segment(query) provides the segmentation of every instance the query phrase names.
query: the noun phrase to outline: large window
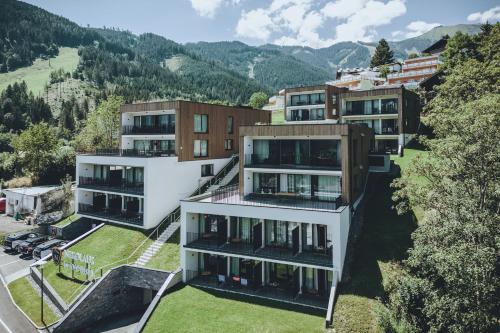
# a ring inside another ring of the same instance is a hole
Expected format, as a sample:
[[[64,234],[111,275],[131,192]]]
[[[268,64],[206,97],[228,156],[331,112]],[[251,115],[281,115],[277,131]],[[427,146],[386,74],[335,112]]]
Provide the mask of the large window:
[[[279,188],[279,175],[277,174],[257,173],[253,173],[253,180],[254,193],[263,194],[273,194],[278,192]]]
[[[214,174],[214,164],[203,164],[205,165],[201,165],[201,177],[213,176]]]
[[[315,93],[311,94],[307,94],[293,95],[291,97],[290,103],[291,101],[291,106],[312,105],[325,104],[325,93]]]
[[[194,157],[207,157],[208,155],[208,140],[194,140]]]
[[[347,101],[345,110],[343,115],[363,115],[380,114],[380,99],[375,99],[373,100]]]
[[[234,118],[232,116],[228,116],[227,119],[227,132],[228,134],[232,134],[234,130],[234,125],[233,121],[234,123]]]
[[[194,132],[199,133],[207,133],[208,131],[208,115],[204,114],[195,114],[194,117]]]
[[[381,109],[382,113],[397,113],[398,111],[398,99],[382,99],[381,102]]]
[[[165,114],[163,115],[156,115],[138,116],[134,116],[134,128],[132,129],[132,133],[163,133],[170,134],[175,133],[175,114]]]

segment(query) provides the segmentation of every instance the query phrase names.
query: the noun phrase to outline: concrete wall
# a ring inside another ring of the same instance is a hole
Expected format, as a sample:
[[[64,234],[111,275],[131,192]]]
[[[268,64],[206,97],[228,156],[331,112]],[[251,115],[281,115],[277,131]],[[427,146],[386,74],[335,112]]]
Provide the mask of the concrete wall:
[[[85,218],[80,218],[80,219],[62,227],[54,226],[49,226],[49,235],[50,235],[59,239],[67,240],[71,240],[76,238],[81,235],[90,230],[93,222],[89,219]]]
[[[145,269],[124,265],[111,270],[97,283],[87,291],[85,295],[81,298],[61,320],[57,326],[53,330],[54,333],[67,333],[78,332],[98,321],[114,315],[128,313],[138,311],[145,308],[144,299],[144,289],[157,290],[161,287],[170,274],[169,272]]]

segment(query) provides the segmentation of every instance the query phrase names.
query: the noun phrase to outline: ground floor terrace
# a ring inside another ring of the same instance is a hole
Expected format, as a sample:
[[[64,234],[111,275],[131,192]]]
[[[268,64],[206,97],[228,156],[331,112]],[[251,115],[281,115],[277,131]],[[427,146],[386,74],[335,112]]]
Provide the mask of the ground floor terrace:
[[[129,224],[138,226],[142,226],[144,223],[143,215],[144,199],[142,196],[137,196],[122,194],[78,189],[78,193],[77,200],[78,200],[77,211],[79,215],[95,218],[106,221]]]
[[[334,278],[334,273],[332,269],[316,268],[284,263],[280,263],[264,260],[251,259],[225,255],[199,252],[195,251],[187,251],[186,267],[184,271],[184,279],[186,283],[197,287],[276,301],[323,310],[327,310],[332,285]]]

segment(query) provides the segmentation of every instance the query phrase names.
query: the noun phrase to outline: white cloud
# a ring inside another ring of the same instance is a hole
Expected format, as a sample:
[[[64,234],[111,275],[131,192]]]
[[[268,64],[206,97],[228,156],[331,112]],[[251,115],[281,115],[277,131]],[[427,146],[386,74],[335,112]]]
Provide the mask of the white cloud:
[[[373,41],[377,34],[375,30],[376,27],[390,23],[393,19],[406,13],[405,0],[337,0],[331,1],[325,0],[321,1],[305,0],[273,0],[268,7],[259,8],[248,11],[243,11],[236,28],[237,35],[266,42],[272,37],[275,43],[281,45],[297,45],[315,47],[325,47],[340,41]],[[331,32],[335,34],[335,38],[324,38],[318,32],[332,26]]]
[[[239,21],[236,28],[237,35],[262,40],[267,40],[270,36],[274,25],[270,17],[267,12],[263,9],[258,9],[247,12],[243,12]]]
[[[212,18],[215,16],[216,12],[221,6],[231,4],[238,4],[241,0],[190,0],[192,8],[201,16],[204,17]]]
[[[483,12],[477,12],[470,14],[467,18],[468,21],[475,22],[482,22],[480,23],[493,22],[499,20],[500,20],[500,6],[497,6]]]
[[[412,22],[406,26],[406,31],[398,30],[391,33],[392,37],[396,38],[397,39],[407,38],[411,38],[419,36],[435,27],[442,25],[439,23],[429,23],[422,21],[414,21]]]
[[[347,22],[341,24],[336,27],[336,41],[373,41],[377,34],[374,28],[380,26],[388,24],[395,18],[400,16],[406,13],[406,6],[403,0],[391,0],[386,3],[379,1],[370,0],[359,10],[347,18]]]

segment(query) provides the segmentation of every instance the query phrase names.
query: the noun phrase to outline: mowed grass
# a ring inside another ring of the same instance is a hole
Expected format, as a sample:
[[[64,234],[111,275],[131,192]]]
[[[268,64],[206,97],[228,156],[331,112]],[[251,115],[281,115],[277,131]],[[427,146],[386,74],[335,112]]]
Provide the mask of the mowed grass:
[[[285,120],[284,119],[284,110],[278,110],[272,112],[272,124],[283,124]]]
[[[180,230],[179,228],[161,248],[151,259],[146,265],[146,267],[156,269],[160,269],[172,272],[180,267]]]
[[[111,225],[106,225],[70,248],[71,251],[77,252],[88,255],[95,256],[95,265],[91,268],[95,270],[96,276],[100,276],[100,268],[104,266],[103,274],[111,268],[127,263],[124,259],[128,258],[141,243],[148,237],[140,231]],[[51,261],[45,265],[45,277],[50,284],[65,301],[69,304],[84,289],[83,284],[86,278],[85,276],[79,273],[75,272],[73,277],[70,269],[61,267],[61,273],[59,273],[59,268]],[[142,248],[131,257],[128,263],[132,263],[139,257],[145,248],[151,244],[151,240],[147,240]],[[85,265],[81,263],[74,264]]]
[[[54,225],[54,226],[61,227],[68,225],[80,219],[81,218],[77,215],[76,214],[72,214],[61,220],[55,224]]]
[[[60,68],[63,68],[65,72],[72,72],[76,67],[79,61],[78,53],[76,48],[63,47],[59,49],[59,55],[50,59],[50,67],[49,64],[49,60],[36,59],[32,66],[17,69],[14,71],[0,74],[0,91],[5,89],[10,84],[17,82],[26,81],[29,90],[36,96],[42,93],[45,85],[49,80],[50,73]]]
[[[407,257],[407,250],[412,246],[411,234],[415,229],[421,214],[418,208],[405,215],[398,215],[393,206],[392,196],[394,189],[389,187],[393,179],[390,175],[376,175],[371,177],[373,191],[366,202],[363,231],[356,244],[354,252],[355,257],[351,269],[351,280],[342,282],[334,312],[333,326],[336,332],[380,332],[377,315],[377,307],[383,306],[379,301],[386,293],[383,285],[395,274],[399,274],[400,270],[398,263]],[[392,157],[403,173],[416,155],[421,154],[425,156],[426,152],[418,149],[405,149],[404,157]]]
[[[59,319],[55,313],[44,302],[44,323],[42,323],[40,309],[41,298],[38,293],[32,286],[26,277],[24,277],[11,282],[8,286],[10,292],[15,302],[32,320],[38,326],[42,326],[49,325],[55,322]]]
[[[299,310],[295,311],[277,307],[275,303],[271,306],[253,302],[253,298],[227,298],[222,294],[209,292],[192,287],[186,286],[163,297],[146,326],[143,332],[148,333],[159,333],[172,332],[185,333],[190,332],[245,333],[281,333],[324,332],[325,319],[323,315],[308,314]]]

